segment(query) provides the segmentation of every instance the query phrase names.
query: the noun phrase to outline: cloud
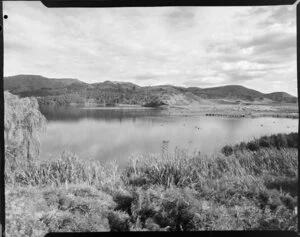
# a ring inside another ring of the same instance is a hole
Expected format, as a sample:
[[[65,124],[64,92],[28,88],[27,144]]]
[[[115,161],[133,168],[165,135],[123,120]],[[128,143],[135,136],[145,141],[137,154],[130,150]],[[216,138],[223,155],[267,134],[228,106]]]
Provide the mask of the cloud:
[[[4,3],[4,13],[10,17],[4,21],[4,75],[10,75],[27,73],[59,78],[77,78],[86,82],[97,82],[106,80],[121,81],[129,81],[142,85],[169,84],[184,86],[196,85],[200,87],[237,83],[248,85],[257,90],[268,91],[268,84],[279,80],[285,81],[286,91],[295,94],[296,90],[296,44],[295,9],[283,7],[239,7],[235,8],[209,7],[118,8],[79,9],[65,8],[48,9],[39,2],[5,2]],[[259,80],[266,81],[269,83],[259,83]]]
[[[140,74],[142,75],[137,75],[135,76],[135,80],[138,81],[147,80],[145,81],[149,80],[147,81],[154,79],[152,78],[156,78],[158,77],[157,75],[149,74]]]
[[[172,29],[177,30],[186,30],[187,27],[192,27],[196,23],[195,20],[195,15],[194,10],[193,8],[185,7],[178,7],[169,13],[168,11],[165,17],[167,23]]]
[[[230,83],[248,83],[251,81],[264,80],[268,80],[270,84],[277,77],[287,80],[295,80],[296,76],[296,35],[293,31],[289,30],[285,32],[280,32],[271,30],[267,30],[264,32],[258,32],[248,37],[238,37],[226,41],[216,40],[209,43],[206,48],[206,52],[211,56],[211,60],[215,60],[214,68]],[[268,10],[264,8],[259,11],[259,14],[263,14]],[[296,81],[295,82],[295,88],[289,88],[295,95]],[[273,79],[270,75],[274,75]]]
[[[247,20],[249,20],[252,16],[252,19],[255,23],[256,27],[260,28],[261,29],[266,29],[279,26],[284,27],[295,27],[296,23],[296,7],[294,6],[262,6],[258,7],[252,7],[247,11],[242,13],[236,14],[236,16],[240,22],[241,24],[245,24]]]
[[[289,49],[292,49],[294,52],[296,48],[296,38],[294,33],[287,33],[283,34],[279,32],[270,32],[272,33],[267,33],[263,35],[257,36],[259,37],[254,37],[248,40],[239,42],[239,47],[246,48],[254,48],[254,53],[259,54],[270,53],[270,52],[274,53],[285,54],[287,49],[289,54],[290,53]]]

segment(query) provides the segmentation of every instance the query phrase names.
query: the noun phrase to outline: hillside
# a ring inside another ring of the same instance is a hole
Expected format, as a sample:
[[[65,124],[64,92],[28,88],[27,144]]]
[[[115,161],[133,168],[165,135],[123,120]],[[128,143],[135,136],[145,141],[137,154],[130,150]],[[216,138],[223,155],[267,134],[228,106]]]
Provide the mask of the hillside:
[[[295,103],[297,102],[297,98],[285,92],[273,92],[275,93],[265,94],[265,97],[270,99],[274,101],[281,102]]]
[[[12,93],[22,96],[40,96],[55,95],[65,93],[69,90],[77,90],[87,86],[87,84],[76,79],[61,79],[47,78],[42,76],[36,75],[19,75],[15,76],[4,77],[4,90],[8,90]]]
[[[238,85],[232,85],[209,88],[188,87],[188,88],[169,85],[149,86],[144,87],[128,82],[105,81],[98,83],[88,84],[75,79],[58,79],[50,78],[34,75],[18,75],[4,78],[4,89],[21,96],[34,96],[38,97],[39,102],[45,104],[60,104],[81,103],[110,105],[119,104],[146,104],[152,101],[160,101],[167,105],[180,106],[217,103],[252,103],[252,102],[265,104],[272,103],[297,103],[297,98],[285,92],[277,92],[266,94]]]
[[[242,100],[249,101],[262,100],[264,96],[264,94],[260,92],[240,86],[236,85],[229,85],[231,86],[227,86],[208,88],[203,89],[197,88],[192,88],[192,92],[198,96],[208,99],[218,99],[237,100]]]

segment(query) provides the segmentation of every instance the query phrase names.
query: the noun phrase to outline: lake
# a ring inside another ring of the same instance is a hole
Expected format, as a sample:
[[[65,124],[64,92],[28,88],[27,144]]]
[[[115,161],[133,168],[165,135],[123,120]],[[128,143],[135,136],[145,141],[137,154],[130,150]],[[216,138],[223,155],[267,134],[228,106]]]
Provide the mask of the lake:
[[[280,133],[298,132],[298,119],[276,118],[237,118],[194,116],[175,116],[167,115],[158,109],[150,109],[133,107],[115,108],[82,108],[74,106],[64,107],[57,106],[53,107],[40,107],[41,111],[48,120],[47,131],[41,136],[41,159],[51,159],[57,157],[63,150],[68,150],[76,154],[83,159],[93,159],[102,161],[115,160],[121,166],[125,164],[128,157],[133,154],[161,153],[163,146],[168,148],[169,152],[173,152],[176,146],[183,149],[187,149],[190,152],[199,151],[207,154],[217,152],[225,145],[245,141],[265,135]]]

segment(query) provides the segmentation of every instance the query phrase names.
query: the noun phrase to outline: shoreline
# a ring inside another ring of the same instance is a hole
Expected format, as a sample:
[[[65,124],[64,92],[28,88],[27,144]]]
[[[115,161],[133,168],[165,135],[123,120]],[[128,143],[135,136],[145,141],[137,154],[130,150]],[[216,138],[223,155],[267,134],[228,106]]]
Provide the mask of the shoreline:
[[[43,104],[39,106],[52,107],[77,107],[78,109],[89,110],[160,110],[162,113],[162,115],[175,116],[197,116],[220,117],[245,118],[271,117],[273,118],[286,118],[297,119],[299,118],[298,105],[296,104],[289,104],[263,105],[259,105],[255,104],[242,106],[229,104],[205,105],[178,105],[180,106],[172,105],[167,105],[156,107],[146,107],[141,105],[125,104],[120,104],[113,106],[104,106],[101,104],[89,104],[73,103],[63,105],[55,104],[47,105]]]
[[[264,105],[256,106],[258,105],[253,105],[241,108],[235,105],[218,105],[213,107],[212,106],[186,107],[168,107],[166,111],[170,115],[196,116],[219,117],[245,118],[255,118],[264,117],[281,118],[285,118],[298,119],[299,117],[298,106],[294,105],[278,105],[274,106]]]

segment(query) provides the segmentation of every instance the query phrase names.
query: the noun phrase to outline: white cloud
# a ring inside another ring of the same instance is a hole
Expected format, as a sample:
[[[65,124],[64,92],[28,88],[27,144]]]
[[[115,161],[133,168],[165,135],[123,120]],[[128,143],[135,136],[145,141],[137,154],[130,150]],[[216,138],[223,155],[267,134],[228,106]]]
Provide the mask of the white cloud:
[[[182,86],[196,85],[200,87],[230,84],[238,84],[250,86],[255,89],[268,92],[272,89],[283,89],[289,93],[296,94],[296,19],[295,8],[285,7],[185,7],[140,8],[56,9],[48,9],[39,2],[4,2],[4,11],[9,17],[4,23],[4,75],[25,74],[38,74],[50,77],[67,78],[77,78],[86,82],[94,82],[107,80],[120,81],[131,81],[140,85],[171,84]],[[276,81],[285,81],[284,87],[280,87]]]

